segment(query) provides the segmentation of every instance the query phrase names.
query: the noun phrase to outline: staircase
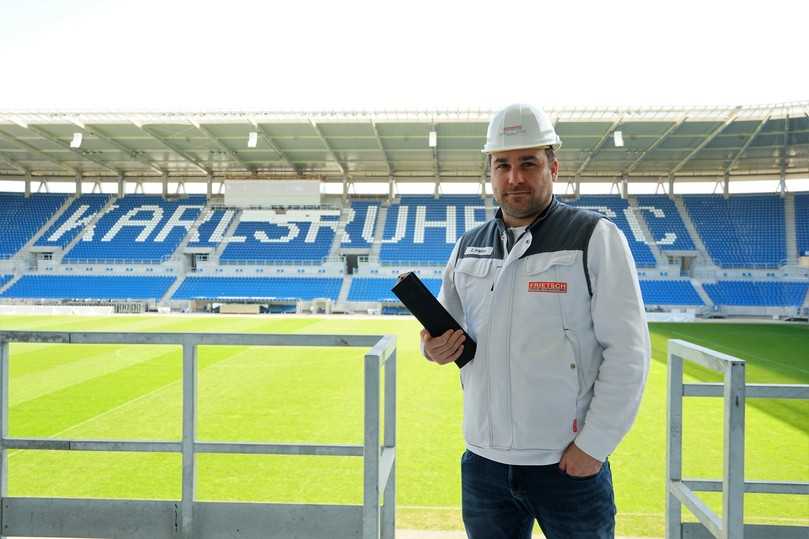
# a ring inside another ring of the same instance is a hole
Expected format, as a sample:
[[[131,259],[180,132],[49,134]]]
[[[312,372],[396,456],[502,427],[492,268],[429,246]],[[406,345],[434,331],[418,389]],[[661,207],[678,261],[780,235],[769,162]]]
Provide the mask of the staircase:
[[[650,249],[656,261],[658,267],[668,266],[668,259],[660,250],[654,238],[642,213],[638,208],[637,200],[633,197],[627,197],[628,205],[632,210],[645,242]]]
[[[348,215],[352,208],[341,208],[340,218],[335,229],[335,237],[327,255],[329,259],[337,259],[348,222]]]
[[[180,259],[185,249],[190,242],[193,234],[198,231],[198,229],[215,210],[205,205],[201,210],[199,215],[191,225],[175,251],[173,253],[171,258],[176,259]]]
[[[27,253],[27,252],[57,221],[78,197],[78,195],[72,195],[67,198],[64,203],[44,225],[40,227],[37,231],[23,247],[18,251],[18,255]]]
[[[338,294],[336,304],[344,304],[348,300],[348,296],[353,278],[353,275],[345,273],[343,280],[340,290]]]
[[[785,222],[787,264],[794,265],[798,263],[798,252],[795,222],[795,202],[793,193],[787,193],[784,198]]]
[[[388,205],[383,204],[378,207],[377,220],[374,235],[374,239],[372,243],[369,255],[369,260],[373,262],[378,262],[380,253],[385,224],[389,207]]]
[[[692,285],[706,306],[713,307],[714,303],[709,296],[702,286],[702,283],[696,279],[689,279]]]
[[[53,262],[56,264],[61,264],[63,258],[84,236],[87,232],[94,229],[97,223],[106,213],[110,211],[112,206],[119,199],[115,196],[111,196],[109,200],[84,227],[81,232],[74,237],[68,244],[63,247],[60,253],[54,253],[54,258]]]
[[[168,302],[176,291],[180,286],[184,280],[186,276],[184,274],[178,276],[159,301],[159,303],[164,304]]]
[[[11,279],[2,286],[0,286],[0,294],[4,293],[7,290],[11,287],[18,281],[22,278],[23,274],[19,273],[14,275]]]
[[[681,197],[673,196],[672,199],[685,226],[691,237],[692,241],[705,262],[709,263],[711,265],[715,265],[712,258],[709,254],[684,204]]]
[[[228,241],[234,234],[240,221],[242,210],[238,209],[232,209],[234,212],[233,216],[225,232],[222,237],[222,239],[216,247],[209,257],[209,262],[218,265],[220,257],[222,253],[228,245]]]

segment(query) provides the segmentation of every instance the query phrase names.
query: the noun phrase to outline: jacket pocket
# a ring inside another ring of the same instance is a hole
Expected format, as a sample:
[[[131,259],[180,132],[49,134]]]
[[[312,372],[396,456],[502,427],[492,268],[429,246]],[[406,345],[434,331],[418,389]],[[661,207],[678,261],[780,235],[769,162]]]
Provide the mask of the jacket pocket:
[[[487,320],[486,305],[490,296],[493,276],[491,259],[466,258],[460,260],[455,267],[454,279],[465,317],[465,321],[457,321],[463,324],[466,330],[476,339]]]
[[[574,422],[577,417],[577,396],[579,388],[575,345],[560,332],[554,336],[546,335],[541,346],[535,343],[532,349],[512,350],[512,354],[518,353],[519,360],[512,362],[511,368],[513,429],[514,434],[513,445],[515,449],[563,450],[576,436]]]

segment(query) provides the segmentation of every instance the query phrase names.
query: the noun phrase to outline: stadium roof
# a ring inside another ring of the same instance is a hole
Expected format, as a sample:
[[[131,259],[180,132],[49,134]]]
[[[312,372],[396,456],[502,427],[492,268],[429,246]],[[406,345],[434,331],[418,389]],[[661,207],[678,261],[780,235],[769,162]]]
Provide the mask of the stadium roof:
[[[326,180],[409,180],[476,181],[485,175],[485,161],[479,149],[484,145],[487,123],[493,110],[460,110],[456,111],[212,112],[134,112],[130,113],[58,112],[0,113],[0,180],[29,177],[144,178],[316,178]],[[756,106],[689,108],[567,108],[547,109],[563,141],[560,157],[562,179],[582,181],[613,181],[624,177],[631,181],[709,179],[750,179],[809,176],[809,101]],[[82,133],[81,146],[72,149],[73,133]],[[248,148],[249,132],[257,132],[256,148]],[[437,132],[437,147],[428,145],[429,132]],[[624,147],[616,147],[614,132],[621,131]]]

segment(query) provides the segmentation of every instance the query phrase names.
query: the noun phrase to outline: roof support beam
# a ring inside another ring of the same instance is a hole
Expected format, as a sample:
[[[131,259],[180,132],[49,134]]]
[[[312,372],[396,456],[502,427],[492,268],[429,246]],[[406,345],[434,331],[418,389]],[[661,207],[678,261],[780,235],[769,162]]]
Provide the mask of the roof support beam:
[[[789,116],[788,112],[785,116],[784,133],[784,140],[781,155],[779,182],[779,192],[782,197],[785,196],[787,190],[786,185],[786,171],[789,159]]]
[[[233,160],[251,173],[255,173],[256,169],[255,165],[250,165],[246,162],[233,150],[228,147],[215,135],[206,127],[200,124],[194,124],[196,128],[215,144],[227,155]]]
[[[212,172],[210,169],[194,158],[189,154],[172,143],[169,142],[164,139],[151,128],[146,126],[139,126],[139,129],[178,155],[207,176]]]
[[[642,154],[626,167],[622,174],[622,175],[627,176],[641,163],[644,158],[661,144],[675,131],[685,122],[686,118],[684,115],[670,127],[654,142],[645,150],[641,153]]]
[[[705,147],[729,125],[734,121],[741,107],[737,107],[721,125],[716,128],[693,150],[670,171],[670,175],[675,175],[680,170],[695,156]]]
[[[269,133],[259,124],[254,119],[249,119],[250,123],[256,130],[263,140],[273,151],[279,155],[284,163],[295,172],[297,176],[303,176],[302,172],[292,161],[289,157],[277,144]]]
[[[67,143],[39,127],[30,124],[27,129],[57,145],[71,152],[83,160],[86,160],[94,163],[118,175],[122,174],[122,171],[103,160],[91,156],[77,148],[73,148]]]
[[[326,148],[327,151],[331,157],[336,163],[342,175],[346,177],[349,175],[346,167],[338,158],[336,154],[318,126],[314,120],[310,119],[309,121],[311,125]]]
[[[587,157],[574,174],[577,179],[590,163],[594,156],[600,151],[602,147],[622,121],[622,118],[615,120],[596,145],[589,153]]]
[[[87,125],[86,129],[88,133],[124,152],[129,157],[147,166],[162,176],[168,173],[168,172],[151,160],[133,149],[121,143],[99,130],[97,126]]]
[[[388,154],[384,146],[375,121],[372,118],[371,123],[372,129],[376,138],[377,144],[381,152],[383,153],[389,176],[393,176],[393,168]]]
[[[436,179],[440,179],[440,167],[438,157],[438,146],[437,127],[434,122],[431,126],[431,131],[436,132],[436,140],[435,138],[436,145],[432,149],[434,175]]]
[[[30,170],[24,166],[20,164],[13,158],[6,153],[0,152],[0,162],[6,163],[8,165],[12,168],[26,175],[30,174]]]
[[[745,142],[742,147],[734,156],[730,162],[725,168],[723,172],[724,175],[729,175],[732,169],[765,125],[769,120],[772,113],[768,113],[766,117],[762,120]]]
[[[17,139],[13,136],[2,130],[0,130],[0,137],[9,142],[20,147],[24,148],[30,152],[41,157],[47,161],[57,165],[58,166],[74,175],[80,172],[75,168],[61,161],[54,158],[47,153],[27,143]]]

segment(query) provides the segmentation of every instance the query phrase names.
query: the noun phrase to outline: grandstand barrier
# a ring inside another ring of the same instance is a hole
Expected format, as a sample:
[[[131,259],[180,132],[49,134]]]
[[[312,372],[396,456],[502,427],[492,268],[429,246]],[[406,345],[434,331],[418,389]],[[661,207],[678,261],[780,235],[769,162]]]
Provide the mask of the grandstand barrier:
[[[805,539],[809,533],[809,526],[753,525],[744,523],[744,493],[791,494],[809,495],[809,482],[745,481],[744,470],[745,428],[745,398],[796,399],[809,400],[809,385],[745,384],[745,360],[680,340],[668,340],[667,454],[666,507],[666,539],[694,538],[751,539]],[[700,397],[722,397],[724,401],[724,423],[723,480],[687,479],[682,477],[682,456],[683,400],[685,396]],[[686,360],[724,375],[724,383],[683,383],[683,366]],[[722,517],[717,516],[694,492],[722,492]],[[700,522],[682,523],[682,505],[686,506]]]
[[[238,537],[246,539],[319,539],[323,537],[394,539],[395,517],[396,336],[345,335],[153,333],[0,331],[0,507],[0,527],[3,536],[72,537],[126,537],[130,539],[216,539],[224,537]],[[12,438],[8,436],[10,343],[177,345],[182,346],[183,423],[182,438],[178,441],[116,441]],[[228,442],[205,442],[197,439],[197,348],[201,345],[371,347],[364,355],[364,445],[340,445]],[[27,450],[145,452],[182,453],[182,496],[180,500],[118,500],[9,497],[7,493],[8,475],[8,453],[10,449]],[[202,453],[343,456],[363,457],[364,483],[363,505],[337,505],[203,502],[195,501],[197,467],[195,456]],[[380,434],[380,371],[384,370],[384,431]]]

